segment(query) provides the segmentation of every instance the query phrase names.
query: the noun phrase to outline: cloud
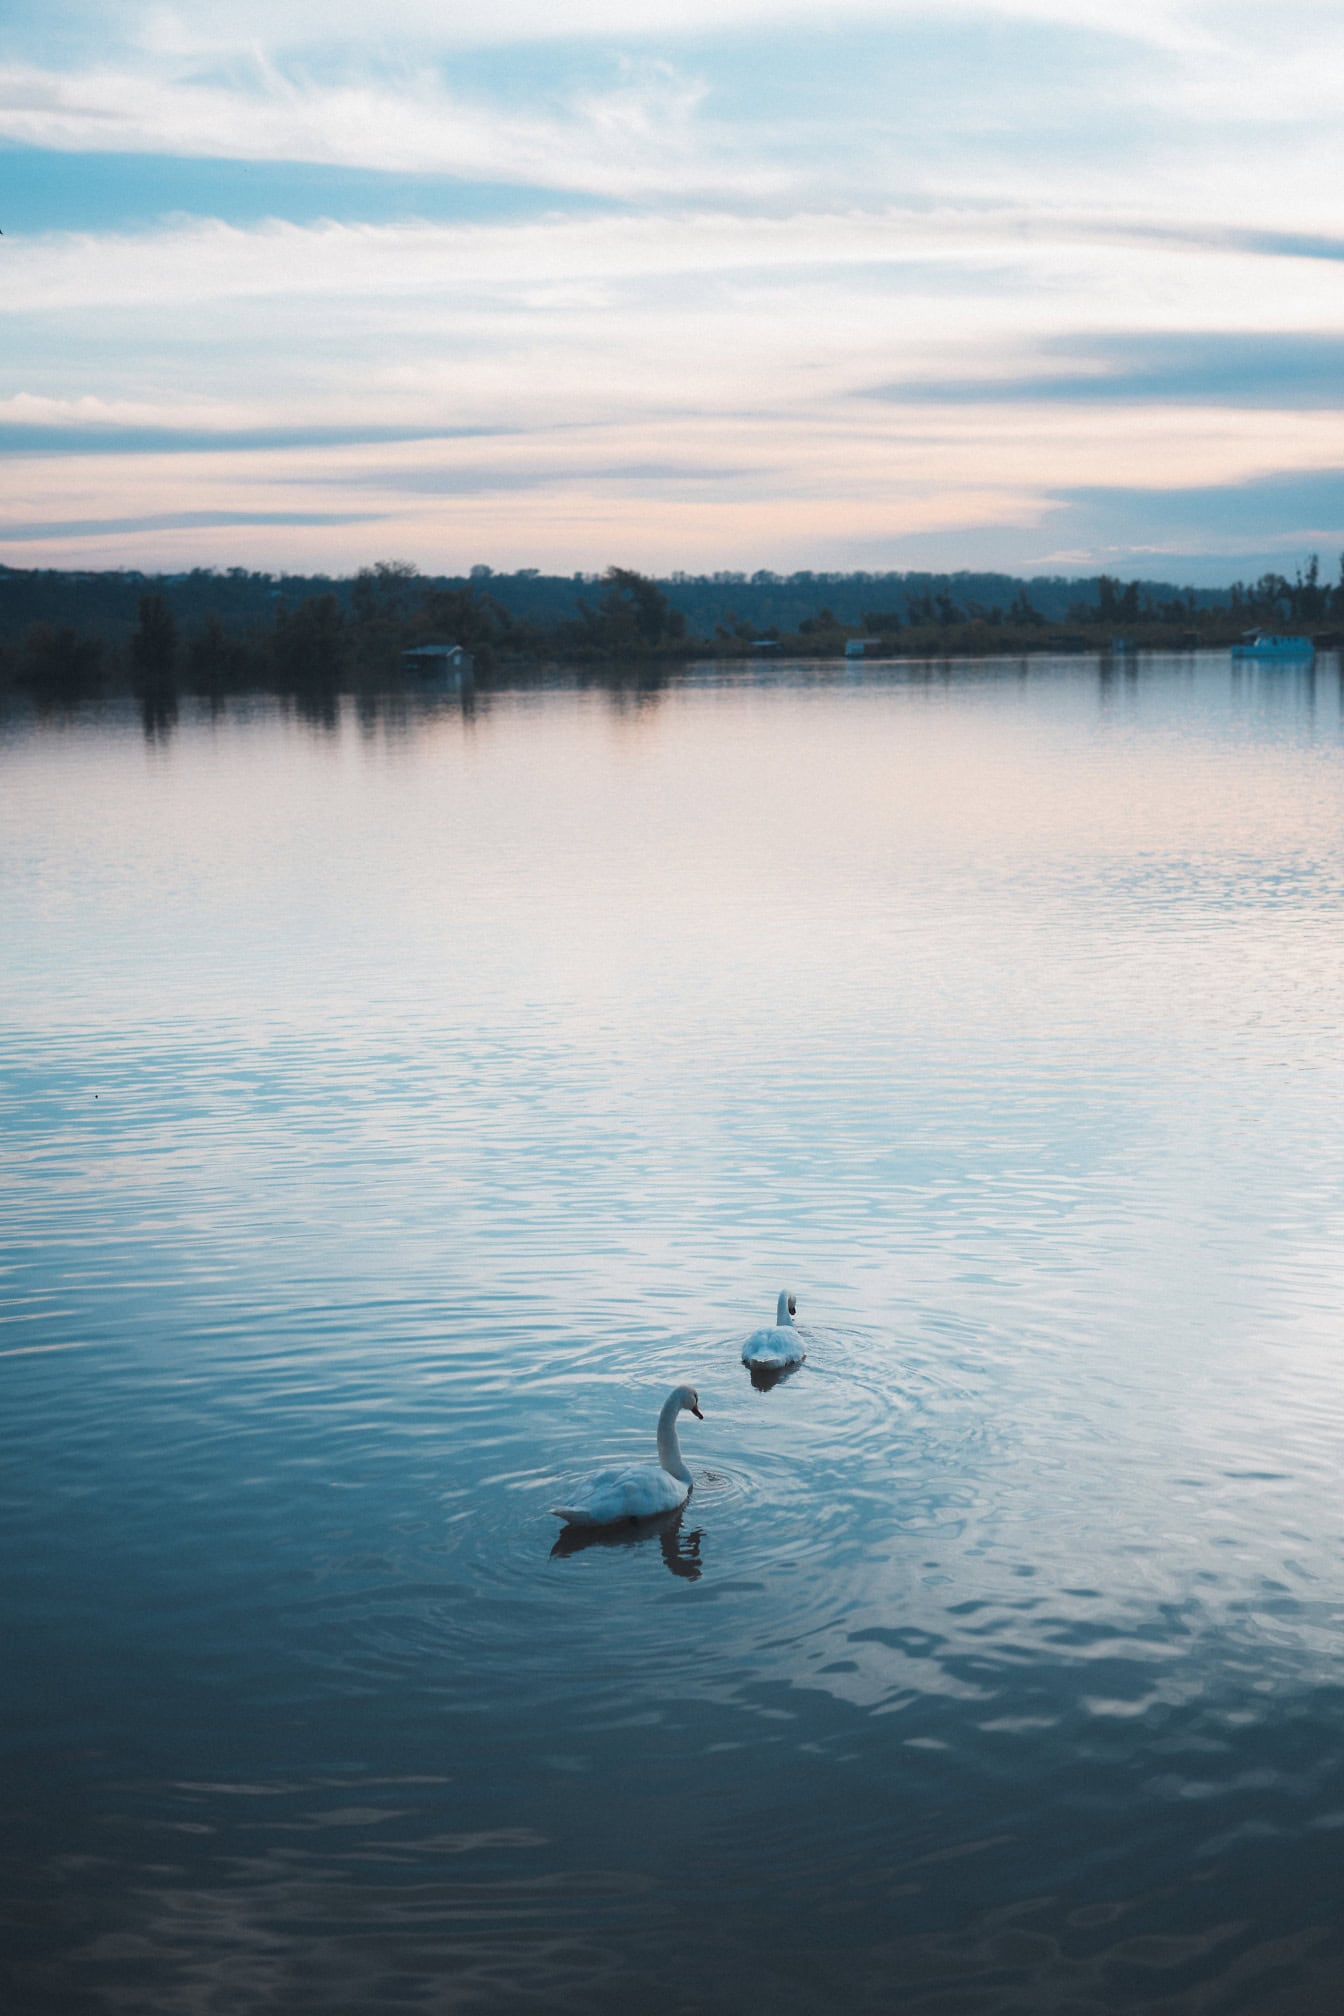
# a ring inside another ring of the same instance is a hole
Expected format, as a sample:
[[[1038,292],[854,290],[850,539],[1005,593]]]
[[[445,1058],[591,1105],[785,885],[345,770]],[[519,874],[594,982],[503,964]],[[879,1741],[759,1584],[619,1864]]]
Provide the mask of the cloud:
[[[784,278],[801,288],[840,280],[870,303],[895,293],[918,302],[1012,297],[1005,321],[1044,334],[1063,320],[1096,332],[1098,288],[1125,288],[1132,325],[1199,328],[1199,303],[1245,329],[1333,327],[1337,319],[1336,277],[1317,262],[1214,232],[1203,243],[1195,226],[1157,234],[1113,218],[1092,219],[1073,209],[1062,216],[952,203],[936,208],[891,206],[768,213],[665,205],[658,213],[616,211],[465,224],[293,224],[280,219],[245,229],[211,220],[173,219],[156,232],[58,234],[9,246],[0,315],[120,304],[187,309],[196,301],[314,294],[351,304],[433,297],[464,304],[481,290],[519,289],[543,308],[568,300],[604,305],[607,297],[582,292],[590,284],[662,282],[681,291],[672,308],[691,316],[705,306],[704,289],[736,289],[740,298]],[[806,340],[843,343],[845,328],[837,317],[832,329],[806,331]],[[1282,257],[1272,292],[1255,268],[1263,257]]]
[[[902,403],[990,404],[1169,404],[1251,408],[1338,409],[1344,389],[1344,337],[1314,333],[1208,331],[1128,334],[1059,339],[1045,348],[1058,362],[1053,370],[1029,369],[988,377],[965,376],[905,380],[869,389],[863,396]]]
[[[594,495],[612,489],[636,495],[665,496],[668,485],[699,490],[707,499],[719,498],[727,486],[748,484],[758,491],[768,488],[768,472],[758,467],[728,464],[712,467],[693,457],[682,463],[667,461],[624,461],[592,453],[583,458],[546,456],[534,447],[524,466],[505,468],[497,464],[449,464],[436,468],[407,468],[391,465],[349,476],[346,481],[355,488],[373,488],[403,501],[423,497],[472,497],[504,492],[534,495],[547,490],[584,491]]]
[[[624,195],[646,191],[763,194],[786,185],[782,173],[697,117],[702,87],[656,62],[627,72],[606,88],[580,92],[567,104],[531,110],[451,92],[433,66],[332,82],[260,68],[233,83],[109,67],[72,74],[34,67],[0,66],[0,134],[17,146],[56,150],[315,163]]]
[[[241,428],[175,427],[159,424],[124,426],[102,423],[78,425],[8,424],[0,417],[0,452],[11,457],[85,455],[122,457],[129,456],[248,452],[288,455],[299,449],[360,447],[365,445],[498,437],[506,430],[489,428],[373,427],[354,424],[302,427],[279,424]]]
[[[129,516],[14,523],[0,526],[0,544],[25,544],[48,538],[75,538],[131,532],[155,532],[238,527],[304,527],[371,523],[368,513],[222,511],[168,512]]]
[[[1260,198],[1296,179],[1301,229],[1331,228],[1329,192],[1296,169],[1336,146],[1334,110],[1319,81],[1344,54],[1344,28],[1320,25],[1309,52],[1270,37],[1226,47],[1211,38],[1197,8],[1039,5],[1003,0],[961,7],[862,5],[828,13],[824,26],[804,7],[707,2],[699,15],[680,0],[676,9],[621,10],[606,36],[570,9],[559,33],[552,9],[401,9],[400,22],[349,8],[266,7],[248,27],[246,9],[163,9],[123,40],[84,49],[77,63],[11,58],[0,69],[0,132],[19,145],[57,150],[298,163],[507,183],[630,200],[657,194],[817,203],[819,194],[1002,196],[1057,209],[1062,196],[1113,199],[1123,175],[1130,212],[1159,214],[1209,196],[1225,221],[1271,224]],[[1256,88],[1235,97],[1233,81],[1244,73]]]
[[[1085,533],[1089,546],[1123,536],[1132,549],[1135,524],[1142,524],[1148,551],[1228,556],[1275,553],[1297,561],[1316,548],[1331,553],[1344,546],[1344,460],[1343,456],[1332,466],[1316,470],[1275,473],[1229,485],[1197,485],[1165,489],[1088,485],[1061,494],[1057,500],[1070,523]]]
[[[25,40],[35,32],[50,42],[57,19],[62,37],[76,46],[114,40],[123,47],[179,60],[233,56],[239,48],[280,52],[344,46],[470,48],[600,41],[630,44],[745,31],[766,35],[816,20],[810,0],[571,0],[560,16],[549,0],[463,0],[447,9],[437,0],[388,0],[374,12],[357,0],[290,0],[280,9],[264,0],[237,0],[225,11],[202,0],[122,6],[111,16],[100,0],[50,0],[42,8],[16,0],[15,35]],[[827,11],[828,28],[839,35],[874,23],[892,29],[950,17],[981,24],[1024,19],[1058,29],[1082,27],[1124,37],[1167,52],[1205,50],[1217,43],[1198,0],[1146,0],[1141,8],[1117,0],[938,0],[833,0]]]

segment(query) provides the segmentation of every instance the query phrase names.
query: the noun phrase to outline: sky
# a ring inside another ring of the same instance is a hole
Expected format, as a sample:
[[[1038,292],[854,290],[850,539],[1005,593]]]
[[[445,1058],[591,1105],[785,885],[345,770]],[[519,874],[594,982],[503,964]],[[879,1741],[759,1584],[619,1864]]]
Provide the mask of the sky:
[[[1320,560],[1333,579],[1344,537],[1344,11],[1335,0],[1240,4],[1137,0],[536,0],[211,0],[8,0],[0,76],[0,564],[83,568],[229,566],[340,574],[388,558],[451,574],[477,564],[548,572],[1000,568],[1014,573],[1113,574],[1214,585]]]

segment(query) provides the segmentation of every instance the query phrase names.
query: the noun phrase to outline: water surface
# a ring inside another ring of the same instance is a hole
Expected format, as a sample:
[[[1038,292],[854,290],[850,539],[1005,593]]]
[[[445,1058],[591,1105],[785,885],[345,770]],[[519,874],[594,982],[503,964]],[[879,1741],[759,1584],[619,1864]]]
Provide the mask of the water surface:
[[[1236,668],[1214,657],[693,675],[673,684],[338,704],[313,718],[269,702],[149,717],[118,707],[1,726],[0,1602],[4,1617],[0,2005],[18,2010],[491,2010],[1334,2011],[1343,1993],[1344,1139],[1344,714],[1338,665]],[[706,1419],[681,1422],[696,1489],[679,1521],[559,1552],[549,1509],[589,1466],[648,1453],[666,1389],[694,1382]],[[736,1354],[786,1285],[797,1293],[808,1362],[769,1392],[754,1389]]]

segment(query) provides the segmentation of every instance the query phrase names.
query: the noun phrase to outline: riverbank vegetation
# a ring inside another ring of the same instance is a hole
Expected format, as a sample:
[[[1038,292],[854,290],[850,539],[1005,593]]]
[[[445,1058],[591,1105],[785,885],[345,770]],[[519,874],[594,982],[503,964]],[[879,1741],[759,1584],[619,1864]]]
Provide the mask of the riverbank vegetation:
[[[459,644],[472,655],[478,678],[520,677],[559,665],[594,668],[629,663],[668,668],[691,659],[872,656],[919,659],[1226,646],[1251,628],[1306,631],[1322,644],[1344,643],[1344,558],[1335,584],[1324,582],[1314,555],[1291,581],[1277,573],[1212,591],[1113,577],[1019,579],[997,574],[835,573],[675,575],[659,581],[617,566],[600,576],[547,577],[530,568],[506,575],[478,566],[465,577],[427,577],[407,562],[381,561],[348,578],[277,576],[235,568],[155,576],[129,571],[85,573],[0,568],[0,686],[58,699],[129,689],[148,701],[176,692],[377,690],[415,680],[403,653],[429,642]]]

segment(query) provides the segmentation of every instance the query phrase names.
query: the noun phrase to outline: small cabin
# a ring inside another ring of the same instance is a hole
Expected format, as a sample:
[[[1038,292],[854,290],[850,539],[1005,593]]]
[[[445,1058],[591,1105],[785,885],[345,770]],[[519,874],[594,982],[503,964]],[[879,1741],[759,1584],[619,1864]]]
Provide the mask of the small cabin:
[[[404,669],[422,678],[436,678],[462,681],[474,674],[474,657],[461,644],[429,642],[405,649],[401,654]]]
[[[847,638],[845,645],[845,657],[852,659],[866,657],[871,652],[878,652],[882,639],[864,636]]]

